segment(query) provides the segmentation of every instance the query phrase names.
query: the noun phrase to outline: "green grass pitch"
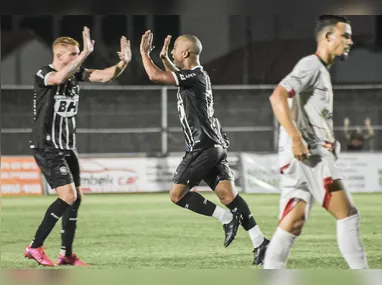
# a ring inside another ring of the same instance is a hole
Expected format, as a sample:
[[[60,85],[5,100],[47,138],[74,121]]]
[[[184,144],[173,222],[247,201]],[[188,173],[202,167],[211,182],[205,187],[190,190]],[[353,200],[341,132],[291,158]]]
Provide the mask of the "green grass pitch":
[[[224,248],[223,243],[224,232],[221,223],[213,218],[201,216],[172,204],[165,192],[156,194],[106,194],[86,195],[80,209],[77,233],[74,245],[74,252],[82,259],[91,264],[93,268],[105,269],[114,268],[147,269],[155,268],[186,269],[262,269],[251,264],[253,259],[251,242],[246,232],[240,227],[237,237],[228,248]],[[3,197],[1,203],[1,268],[39,268],[37,262],[23,258],[23,250],[32,238],[49,204],[54,200],[55,196],[42,197]],[[328,269],[332,268],[346,269],[347,265],[337,249],[335,220],[325,211],[316,204],[302,234],[293,247],[288,264],[288,268],[308,269],[319,268]],[[361,234],[371,268],[382,268],[382,207],[382,193],[352,194],[357,206],[361,213]],[[267,194],[242,194],[248,203],[257,222],[266,236],[270,238],[277,225],[279,195]],[[60,248],[60,232],[61,224],[60,220],[45,243],[47,253],[55,261]],[[209,199],[218,203],[217,197],[212,193],[201,193]]]

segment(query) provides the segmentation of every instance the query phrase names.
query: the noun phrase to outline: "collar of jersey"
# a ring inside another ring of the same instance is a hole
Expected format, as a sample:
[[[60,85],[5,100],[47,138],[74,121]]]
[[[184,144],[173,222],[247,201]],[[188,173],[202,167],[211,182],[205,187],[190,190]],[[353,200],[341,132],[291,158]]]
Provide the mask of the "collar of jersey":
[[[314,54],[324,66],[326,69],[329,69],[328,64],[316,53]]]
[[[189,70],[194,70],[198,68],[202,69],[203,71],[203,66],[200,65],[196,66]]]

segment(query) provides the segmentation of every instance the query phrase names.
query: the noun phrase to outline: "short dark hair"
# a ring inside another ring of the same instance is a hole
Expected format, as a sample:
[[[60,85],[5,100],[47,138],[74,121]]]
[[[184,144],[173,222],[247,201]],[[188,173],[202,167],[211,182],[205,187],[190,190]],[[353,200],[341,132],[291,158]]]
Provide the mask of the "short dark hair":
[[[315,32],[315,37],[317,41],[318,39],[318,37],[321,32],[325,29],[329,27],[333,27],[338,23],[343,23],[350,24],[350,20],[344,16],[336,15],[323,15],[319,17],[316,23]]]

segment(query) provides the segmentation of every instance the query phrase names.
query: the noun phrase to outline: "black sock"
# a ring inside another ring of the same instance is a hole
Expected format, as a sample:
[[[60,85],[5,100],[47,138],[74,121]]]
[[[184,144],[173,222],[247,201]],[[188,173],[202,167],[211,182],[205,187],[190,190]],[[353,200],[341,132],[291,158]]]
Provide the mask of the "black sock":
[[[65,250],[65,256],[71,256],[72,254],[72,247],[74,239],[77,223],[78,210],[81,203],[81,199],[77,198],[77,199],[65,212],[62,217],[62,226],[61,237],[62,239],[61,250]]]
[[[248,206],[244,199],[238,194],[235,198],[230,204],[226,205],[232,212],[234,212],[238,211],[243,217],[242,223],[241,224],[246,231],[247,231],[255,226],[256,226],[256,222],[252,215]]]
[[[192,192],[190,191],[179,201],[176,204],[181,207],[186,208],[192,211],[202,215],[208,216],[212,216],[212,215],[216,208],[216,204],[204,198],[203,196],[196,192]]]
[[[70,206],[66,202],[59,198],[57,198],[49,207],[46,212],[42,222],[38,228],[33,241],[31,245],[32,248],[37,248],[43,245],[44,242],[52,230],[59,219],[67,209]]]

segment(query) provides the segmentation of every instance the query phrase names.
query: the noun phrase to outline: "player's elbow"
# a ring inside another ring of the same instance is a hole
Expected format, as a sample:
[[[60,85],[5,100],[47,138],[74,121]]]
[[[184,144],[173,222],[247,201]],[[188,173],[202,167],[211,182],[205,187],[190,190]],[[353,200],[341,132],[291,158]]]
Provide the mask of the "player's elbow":
[[[159,77],[155,74],[149,74],[149,80],[155,83],[159,83]]]
[[[271,105],[274,105],[280,101],[280,94],[275,90],[269,98]]]
[[[63,76],[59,74],[55,73],[50,73],[52,74],[48,74],[47,77],[45,77],[44,81],[46,85],[60,85],[64,83],[66,79],[65,76]]]
[[[288,95],[288,93],[283,87],[279,86],[274,90],[274,91],[272,94],[269,99],[272,105],[274,105],[278,104],[283,101],[287,101]]]
[[[99,70],[95,70],[89,74],[90,76],[89,75],[90,82],[101,83],[106,83],[112,80],[117,77],[118,73],[115,69],[113,69],[107,68],[109,69]]]
[[[92,72],[91,74],[90,72],[88,76],[85,76],[84,81],[90,82],[93,83],[104,83],[108,82],[114,78],[114,74],[112,73],[108,74],[108,73],[103,74],[98,72]]]
[[[274,96],[275,98],[274,93],[272,93],[270,97],[269,95],[269,99],[271,103],[274,101]]]
[[[161,73],[158,73],[156,72],[149,75],[149,77],[150,81],[154,82],[154,83],[165,84],[165,81]]]
[[[64,83],[66,79],[62,77],[54,77],[52,76],[48,78],[47,82],[48,84],[46,85],[60,85]]]
[[[157,75],[155,71],[156,70],[148,69],[147,71],[146,69],[148,77],[150,81],[154,82],[156,81],[158,76]]]

